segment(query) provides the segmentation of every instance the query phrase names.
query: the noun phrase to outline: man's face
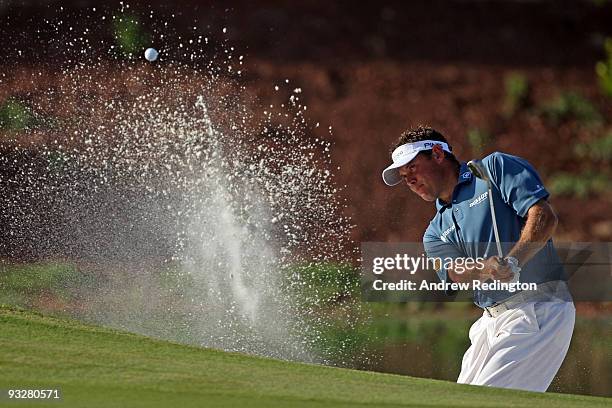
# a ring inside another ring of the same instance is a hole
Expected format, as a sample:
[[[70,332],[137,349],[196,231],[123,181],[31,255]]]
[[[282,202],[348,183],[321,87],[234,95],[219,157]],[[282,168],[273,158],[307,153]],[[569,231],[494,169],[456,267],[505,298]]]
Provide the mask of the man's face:
[[[417,157],[407,164],[399,168],[399,174],[410,189],[424,200],[430,202],[434,201],[439,197],[442,186],[442,169],[439,163],[426,155],[420,154]]]

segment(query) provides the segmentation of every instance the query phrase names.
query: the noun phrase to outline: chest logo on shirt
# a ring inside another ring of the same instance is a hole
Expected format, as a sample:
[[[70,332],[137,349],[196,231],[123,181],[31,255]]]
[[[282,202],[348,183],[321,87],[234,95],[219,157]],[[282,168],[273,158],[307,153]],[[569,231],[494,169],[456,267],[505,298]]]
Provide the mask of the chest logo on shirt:
[[[455,225],[453,225],[447,229],[441,234],[440,238],[443,242],[447,242],[447,237],[451,232],[455,230]]]
[[[488,195],[488,191],[484,193],[471,202],[470,202],[469,206],[470,208],[475,206],[481,203],[487,199]]]

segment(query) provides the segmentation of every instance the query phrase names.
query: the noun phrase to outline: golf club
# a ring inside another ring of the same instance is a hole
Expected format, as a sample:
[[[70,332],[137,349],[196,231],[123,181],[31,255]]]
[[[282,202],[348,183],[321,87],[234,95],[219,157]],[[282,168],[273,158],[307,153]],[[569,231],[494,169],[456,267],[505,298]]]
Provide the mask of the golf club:
[[[467,163],[467,165],[470,171],[476,177],[486,181],[488,189],[488,194],[493,227],[496,243],[499,258],[504,263],[504,258],[501,246],[498,229],[495,211],[493,198],[492,193],[492,189],[490,179],[486,169],[480,160],[472,160]]]
[[[470,171],[474,176],[483,180],[486,181],[488,189],[488,194],[493,227],[497,249],[501,264],[511,263],[511,264],[514,275],[510,282],[518,282],[520,278],[520,272],[521,270],[518,266],[518,261],[514,258],[505,259],[502,251],[495,211],[490,177],[485,167],[480,160],[472,160],[467,163],[467,165]]]

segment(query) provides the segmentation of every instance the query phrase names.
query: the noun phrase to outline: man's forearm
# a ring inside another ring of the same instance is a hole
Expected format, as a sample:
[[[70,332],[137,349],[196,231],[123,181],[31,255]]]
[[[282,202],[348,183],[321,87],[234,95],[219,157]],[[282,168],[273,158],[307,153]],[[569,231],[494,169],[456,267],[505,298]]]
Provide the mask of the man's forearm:
[[[519,240],[510,251],[507,256],[516,258],[521,266],[527,263],[545,244],[552,237],[557,225],[557,217],[551,206],[545,200],[541,200],[529,209],[527,215],[526,223],[521,233]],[[491,271],[501,271],[499,266],[493,258],[488,258],[483,269],[476,266],[470,268],[462,267],[460,272],[456,272],[453,268],[447,268],[448,277],[454,282],[470,282],[474,280],[486,281],[487,279],[494,278],[496,273]]]
[[[517,258],[519,265],[524,265],[539,251],[552,236],[557,226],[557,217],[553,209],[546,200],[541,200],[528,210],[526,222],[518,241],[506,256]]]
[[[460,283],[465,282],[471,282],[476,280],[481,281],[485,281],[490,277],[483,274],[484,268],[475,265],[470,268],[462,266],[460,272],[456,272],[452,267],[447,268],[447,273],[449,278],[454,282]]]

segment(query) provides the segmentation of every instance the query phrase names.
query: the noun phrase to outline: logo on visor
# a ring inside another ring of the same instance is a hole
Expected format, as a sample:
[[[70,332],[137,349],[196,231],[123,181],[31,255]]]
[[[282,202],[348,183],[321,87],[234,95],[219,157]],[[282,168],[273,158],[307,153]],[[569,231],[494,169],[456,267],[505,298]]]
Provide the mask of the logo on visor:
[[[394,162],[398,161],[403,157],[408,155],[412,153],[413,149],[407,146],[403,148],[402,147],[398,148],[392,155],[392,158]]]
[[[424,150],[431,149],[435,146],[437,145],[441,147],[445,150],[447,149],[445,147],[449,148],[448,149],[448,151],[452,151],[452,148],[449,146],[445,144],[436,142],[424,142],[423,145]]]

